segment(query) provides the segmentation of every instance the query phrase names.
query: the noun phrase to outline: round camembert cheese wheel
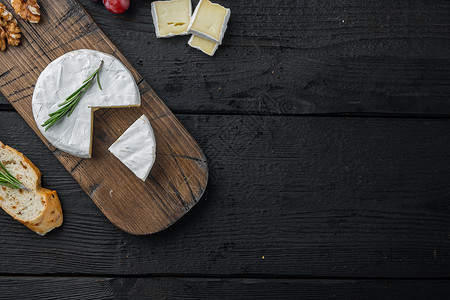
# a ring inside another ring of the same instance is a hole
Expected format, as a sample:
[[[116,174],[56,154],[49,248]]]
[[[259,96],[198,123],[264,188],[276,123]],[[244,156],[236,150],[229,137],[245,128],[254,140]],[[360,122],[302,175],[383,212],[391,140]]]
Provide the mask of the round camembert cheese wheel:
[[[49,64],[38,78],[32,98],[32,107],[35,120],[42,134],[53,146],[72,155],[84,158],[91,158],[93,119],[93,113],[97,108],[118,107],[133,107],[140,106],[141,100],[138,87],[131,73],[119,60],[112,56],[98,51],[82,49],[74,51],[63,55]],[[102,90],[98,86],[96,81],[83,96],[70,117],[66,116],[47,131],[41,125],[49,118],[49,114],[58,110],[58,105],[79,88],[88,77],[99,67],[103,59],[104,63],[99,73],[99,78]]]
[[[147,117],[143,115],[122,134],[113,145],[110,146],[109,151],[131,170],[137,177],[144,181],[146,180],[155,161],[156,157],[156,142],[153,130]]]

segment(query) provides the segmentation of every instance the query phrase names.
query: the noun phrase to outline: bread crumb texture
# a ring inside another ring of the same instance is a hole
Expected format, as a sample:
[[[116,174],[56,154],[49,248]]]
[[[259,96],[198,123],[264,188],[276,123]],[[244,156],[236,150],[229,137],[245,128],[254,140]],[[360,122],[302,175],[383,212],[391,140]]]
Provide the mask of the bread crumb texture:
[[[44,235],[48,232],[57,227],[61,226],[63,219],[61,205],[57,193],[41,187],[41,172],[21,153],[10,147],[6,146],[0,140],[0,160],[8,171],[31,191],[0,186],[0,206],[12,217],[40,235]]]

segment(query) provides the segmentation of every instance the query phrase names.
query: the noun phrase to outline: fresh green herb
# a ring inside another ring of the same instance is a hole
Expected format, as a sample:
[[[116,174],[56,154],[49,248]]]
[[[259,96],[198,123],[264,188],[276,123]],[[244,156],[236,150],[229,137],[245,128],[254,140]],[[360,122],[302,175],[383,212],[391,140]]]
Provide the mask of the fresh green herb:
[[[65,116],[70,117],[76,107],[84,94],[91,86],[94,82],[96,80],[101,91],[102,89],[99,79],[98,75],[103,64],[103,60],[102,60],[97,70],[93,73],[84,81],[82,86],[73,93],[62,103],[57,106],[62,108],[54,112],[49,114],[49,118],[46,122],[40,126],[45,127],[45,131],[46,131],[53,126]]]
[[[9,172],[1,162],[0,163],[0,185],[2,185],[11,188],[19,189],[23,189],[29,191],[29,189],[27,188]]]

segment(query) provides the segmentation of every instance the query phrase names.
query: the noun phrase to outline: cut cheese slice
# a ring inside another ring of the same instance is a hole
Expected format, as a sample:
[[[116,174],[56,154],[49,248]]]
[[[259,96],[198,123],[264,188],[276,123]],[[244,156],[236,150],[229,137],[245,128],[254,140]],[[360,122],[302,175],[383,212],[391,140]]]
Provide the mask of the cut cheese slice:
[[[188,42],[188,45],[199,50],[208,55],[213,56],[215,53],[218,47],[218,43],[214,42],[211,41],[195,35],[192,35]]]
[[[137,85],[131,73],[119,60],[112,56],[101,52],[83,49],[67,53],[48,65],[38,78],[33,95],[32,107],[35,120],[41,132],[48,141],[55,147],[72,155],[84,158],[91,158],[93,120],[94,109],[105,107],[131,107],[140,106],[141,102],[140,95]],[[70,117],[65,117],[47,131],[41,125],[49,118],[49,114],[58,110],[58,105],[81,86],[83,81],[99,67],[101,60],[105,61],[98,76],[103,90],[100,90],[97,84],[93,84],[83,96]]]
[[[131,170],[137,177],[144,181],[145,181],[148,176],[156,158],[156,142],[153,130],[147,117],[143,115],[123,133],[115,143],[109,147],[109,151]]]
[[[208,0],[200,0],[196,8],[189,24],[188,33],[194,34],[208,40],[221,44],[226,30],[228,21],[231,13],[230,9],[228,9],[218,4],[212,3]]]
[[[156,1],[152,2],[151,6],[151,10],[157,38],[164,38],[171,37],[177,35],[187,35],[187,29],[189,25],[192,12],[191,0],[173,0],[171,1]]]

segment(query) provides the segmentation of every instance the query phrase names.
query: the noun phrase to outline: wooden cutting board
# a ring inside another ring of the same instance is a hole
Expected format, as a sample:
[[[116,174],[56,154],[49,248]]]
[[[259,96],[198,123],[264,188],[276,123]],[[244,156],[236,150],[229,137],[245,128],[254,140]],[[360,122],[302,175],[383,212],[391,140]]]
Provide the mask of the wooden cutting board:
[[[200,147],[173,114],[106,36],[77,0],[40,0],[42,22],[38,24],[31,24],[18,19],[23,33],[22,42],[19,47],[8,47],[7,51],[0,53],[0,90],[28,124],[44,142],[110,221],[122,230],[132,234],[150,234],[163,230],[178,220],[199,201],[207,185],[208,171],[206,159]],[[92,49],[102,51],[113,55],[119,59],[130,69],[138,84],[142,99],[142,106],[138,108],[124,109],[100,109],[95,114],[92,159],[83,159],[69,155],[52,147],[39,131],[33,117],[31,104],[34,87],[38,76],[49,63],[61,55],[77,49]],[[157,158],[150,175],[144,184],[125,166],[108,151],[108,147],[143,113],[148,117],[154,130],[157,144]],[[12,13],[10,1],[2,1]],[[26,155],[28,149],[17,149]]]

